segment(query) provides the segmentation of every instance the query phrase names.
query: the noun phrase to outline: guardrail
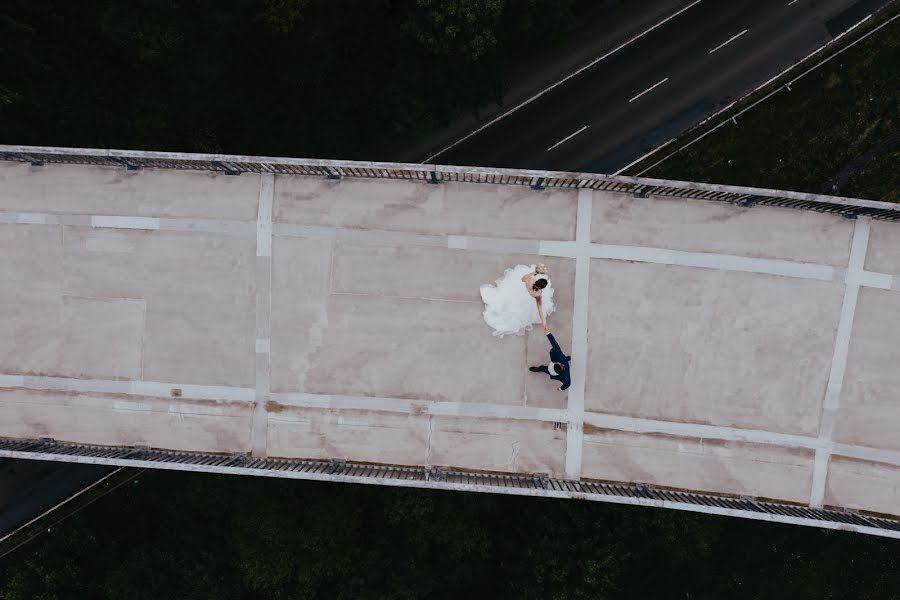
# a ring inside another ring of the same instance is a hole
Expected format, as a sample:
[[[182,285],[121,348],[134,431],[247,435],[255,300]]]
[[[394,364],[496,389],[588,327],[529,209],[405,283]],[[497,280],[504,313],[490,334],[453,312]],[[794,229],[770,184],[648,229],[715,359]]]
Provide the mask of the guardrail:
[[[900,539],[900,520],[879,517],[848,511],[815,508],[785,503],[664,489],[644,484],[560,479],[543,474],[522,475],[452,470],[439,467],[377,465],[338,460],[331,461],[269,458],[256,458],[244,455],[224,455],[160,450],[143,447],[108,447],[58,442],[50,439],[30,440],[0,439],[0,456],[23,459],[64,461],[121,466],[207,472],[412,487],[578,499],[651,506],[850,531]]]
[[[553,188],[583,188],[628,193],[641,197],[656,196],[729,202],[741,206],[767,205],[832,213],[851,218],[863,215],[881,219],[900,221],[900,205],[883,202],[778,190],[586,173],[439,165],[285,158],[229,155],[0,145],[0,159],[27,162],[36,166],[53,163],[124,167],[129,169],[154,168],[203,170],[235,175],[246,172],[315,176],[333,179],[348,178],[368,178],[414,180],[436,184],[444,182],[459,182],[528,185],[536,189]]]

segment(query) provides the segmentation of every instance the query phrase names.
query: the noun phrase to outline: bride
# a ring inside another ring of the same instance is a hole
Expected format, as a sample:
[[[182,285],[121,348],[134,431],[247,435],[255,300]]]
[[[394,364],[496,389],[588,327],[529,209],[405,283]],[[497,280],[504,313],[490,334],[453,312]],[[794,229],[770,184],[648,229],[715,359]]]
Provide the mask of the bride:
[[[540,264],[529,266],[521,265],[507,269],[502,277],[496,280],[495,284],[483,284],[479,289],[485,305],[483,316],[486,323],[494,330],[493,335],[500,337],[507,335],[521,335],[526,330],[530,331],[533,324],[540,323],[547,329],[546,318],[554,311],[553,292],[544,264]]]

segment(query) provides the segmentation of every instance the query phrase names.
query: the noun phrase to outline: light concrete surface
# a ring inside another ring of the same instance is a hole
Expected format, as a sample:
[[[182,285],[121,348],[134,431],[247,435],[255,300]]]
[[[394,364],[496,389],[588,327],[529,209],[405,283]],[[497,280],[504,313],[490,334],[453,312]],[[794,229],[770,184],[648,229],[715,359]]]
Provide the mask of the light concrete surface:
[[[781,259],[829,265],[846,265],[849,254],[853,222],[814,212],[762,206],[743,208],[730,204],[677,198],[634,199],[630,195],[611,192],[595,192],[592,232],[592,241],[599,243],[718,253],[757,258]]]
[[[587,410],[654,419],[699,423],[809,435],[817,433],[820,408],[828,377],[843,288],[836,283],[800,280],[745,273],[595,260],[591,267],[591,306],[586,401]]]
[[[896,224],[875,221],[871,225],[868,253],[865,263],[865,268],[869,271],[887,273],[896,275],[895,279],[900,279],[900,237],[896,232]]]
[[[278,177],[275,189],[275,223],[386,230],[425,234],[482,236],[542,240],[574,240],[575,190],[544,190],[537,192],[526,186],[454,183],[432,184],[412,181],[354,180],[341,181],[304,177]]]
[[[868,288],[862,288],[859,293],[852,336],[850,342],[844,388],[839,408],[835,416],[833,439],[840,442],[896,450],[900,450],[900,293]]]
[[[807,449],[795,449],[724,441],[649,434],[638,434],[604,430],[586,426],[583,471],[584,477],[607,480],[627,480],[683,489],[714,489],[723,493],[761,497],[775,497],[785,500],[805,503],[809,497],[812,475],[814,452]]]
[[[146,304],[146,314],[141,326],[143,337],[143,376],[151,380],[181,381],[209,385],[252,386],[254,379],[254,291],[254,241],[246,236],[230,236],[214,233],[154,232],[63,227],[62,289],[64,293],[85,297],[142,299]]]
[[[182,450],[207,451],[231,453],[249,451],[249,427],[250,405],[242,402],[192,400],[185,403],[176,398],[165,399],[138,395],[57,392],[23,389],[0,389],[0,423],[4,424],[4,437],[50,437],[63,440],[89,439],[95,444],[128,446],[141,445]]]
[[[658,199],[580,189],[535,191],[528,186],[246,174],[237,177],[191,171],[0,164],[0,436],[281,457],[332,459],[643,482],[662,486],[811,503],[820,488],[823,501],[900,515],[900,450],[889,424],[897,421],[896,380],[899,293],[893,289],[900,224],[765,207],[743,209],[713,202]],[[548,343],[541,329],[498,340],[484,323],[478,286],[495,281],[508,266],[546,262],[555,290],[551,329],[578,369],[568,393],[527,367],[547,362]],[[834,430],[823,425],[826,389],[833,391]]]
[[[349,459],[365,462],[395,464],[437,465],[466,469],[513,472],[560,472],[565,442],[565,431],[556,429],[552,423],[482,417],[478,419],[450,416],[429,416],[418,412],[395,414],[378,411],[334,409],[327,412],[272,403],[269,407],[268,448],[279,456],[326,459]]]
[[[465,401],[495,403],[523,403],[527,370],[520,366],[525,364],[525,341],[521,338],[494,340],[480,318],[480,304],[363,296],[333,295],[327,305],[328,323],[323,329],[321,346],[310,348],[304,390],[312,393],[417,398],[435,401]]]
[[[455,417],[432,417],[433,421],[430,442],[429,463],[467,469],[527,473],[563,473],[566,433],[564,429],[556,429],[552,423],[490,419],[466,419]]]
[[[352,459],[366,462],[394,464],[403,463],[425,464],[427,456],[428,423],[429,417],[418,414],[400,414],[361,410],[322,410],[287,406],[273,402],[268,406],[268,451],[273,454],[286,457],[328,459]]]
[[[898,498],[900,498],[900,466],[833,456],[830,460],[825,499],[825,504],[830,506],[871,511],[888,515],[898,515]]]
[[[183,170],[152,170],[130,171],[124,168],[77,165],[54,165],[52,170],[26,164],[2,161],[0,165],[0,210],[22,210],[27,207],[28,212],[146,217],[196,218],[211,217],[219,219],[253,221],[256,217],[259,177],[252,174],[225,177],[201,171]],[[35,185],[35,174],[39,174],[41,184]]]

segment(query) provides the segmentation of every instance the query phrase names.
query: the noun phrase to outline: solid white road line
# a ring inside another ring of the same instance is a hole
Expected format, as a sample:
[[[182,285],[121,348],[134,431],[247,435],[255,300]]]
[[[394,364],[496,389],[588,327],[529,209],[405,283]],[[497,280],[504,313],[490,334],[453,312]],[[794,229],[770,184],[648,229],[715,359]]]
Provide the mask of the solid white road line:
[[[709,55],[733,41],[740,37],[746,33],[747,33],[748,29],[744,29],[744,30],[730,38],[721,44],[717,46],[708,52]]]
[[[697,4],[702,0],[696,0],[690,4],[639,34],[633,37],[586,65],[534,95],[470,133],[442,149],[425,159],[422,163],[429,163],[442,154],[498,122],[509,115],[534,101],[548,92],[595,65],[674,18]]]
[[[576,136],[588,128],[589,126],[586,125],[573,133],[554,144],[547,149],[547,153],[560,145]]]
[[[796,2],[798,1],[796,0],[791,0],[787,5],[789,6],[795,3]]]
[[[670,79],[667,77],[635,96],[631,98],[628,102],[630,103],[637,99],[646,94],[655,88],[664,83]]]

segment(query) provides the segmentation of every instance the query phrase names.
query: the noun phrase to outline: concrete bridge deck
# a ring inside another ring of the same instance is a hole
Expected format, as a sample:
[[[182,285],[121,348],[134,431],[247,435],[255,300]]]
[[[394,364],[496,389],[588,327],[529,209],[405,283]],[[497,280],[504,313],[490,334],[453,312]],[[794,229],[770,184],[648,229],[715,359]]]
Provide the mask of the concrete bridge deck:
[[[288,168],[241,169],[242,158],[117,153],[117,166],[78,163],[107,151],[0,148],[0,325],[0,437],[290,458],[330,459],[652,484],[656,486],[900,515],[900,348],[900,222],[845,213],[900,217],[893,205],[784,193],[782,203],[822,202],[843,215],[765,205],[768,191],[696,186],[689,188],[717,200],[744,199],[741,203],[683,198],[689,185],[619,178],[428,166],[381,166],[322,161],[322,176],[287,174]],[[495,339],[483,321],[478,286],[499,277],[507,266],[546,262],[556,291],[551,329],[573,356],[573,384],[567,394],[526,367],[546,361],[547,342],[539,329],[519,338]],[[125,168],[143,156],[197,161],[192,168]],[[507,178],[555,187],[454,181],[439,172]],[[415,179],[387,179],[390,167],[426,175]]]

